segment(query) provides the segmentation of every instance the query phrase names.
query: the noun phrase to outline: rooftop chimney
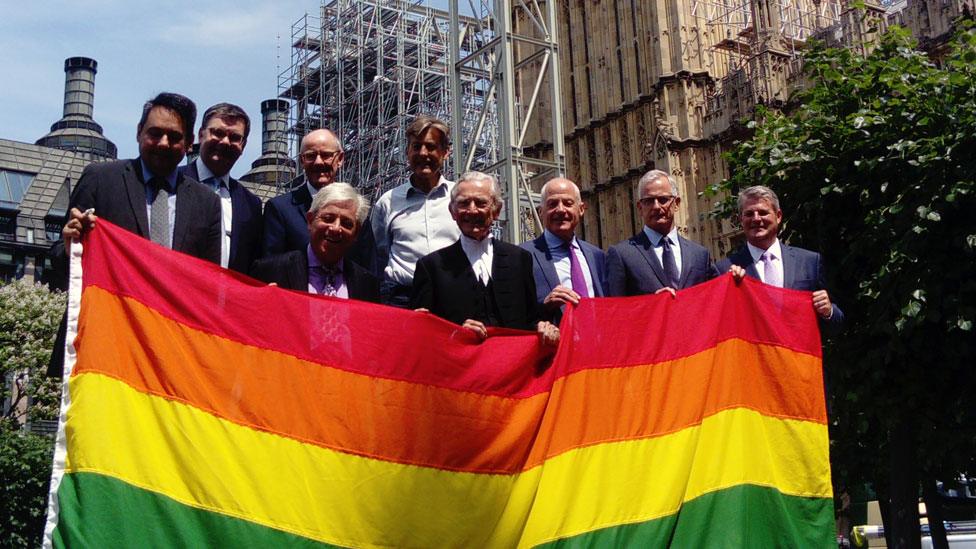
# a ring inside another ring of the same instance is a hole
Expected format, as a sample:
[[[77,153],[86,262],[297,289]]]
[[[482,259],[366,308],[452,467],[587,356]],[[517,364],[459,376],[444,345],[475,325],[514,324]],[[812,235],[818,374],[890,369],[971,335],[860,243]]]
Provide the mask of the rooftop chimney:
[[[296,162],[288,156],[287,119],[289,105],[287,101],[279,99],[270,99],[261,102],[262,122],[262,155],[252,163],[252,169],[243,176],[241,180],[250,182],[276,186],[286,185],[295,175]]]
[[[65,60],[64,67],[66,75],[65,84],[63,118],[51,126],[50,132],[35,143],[39,145],[86,154],[103,159],[113,159],[117,157],[117,147],[103,135],[102,127],[93,120],[94,92],[94,80],[97,69],[97,62],[93,59],[85,57],[73,57]]]

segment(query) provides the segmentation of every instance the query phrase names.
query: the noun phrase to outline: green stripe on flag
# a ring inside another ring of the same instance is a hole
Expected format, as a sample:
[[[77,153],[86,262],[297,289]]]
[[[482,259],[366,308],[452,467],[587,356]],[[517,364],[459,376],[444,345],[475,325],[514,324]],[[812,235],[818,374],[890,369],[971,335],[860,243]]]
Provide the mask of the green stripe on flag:
[[[229,516],[185,505],[160,494],[136,487],[114,478],[94,473],[71,473],[64,476],[58,491],[59,511],[58,524],[53,535],[53,546],[58,547],[232,547],[333,547],[320,542]],[[131,524],[139,524],[140,528],[132,528]]]
[[[829,498],[808,498],[785,495],[772,488],[749,485],[741,485],[707,494],[685,503],[676,514],[649,521],[610,527],[547,543],[540,547],[564,549],[615,547],[774,547],[835,548],[833,500]]]

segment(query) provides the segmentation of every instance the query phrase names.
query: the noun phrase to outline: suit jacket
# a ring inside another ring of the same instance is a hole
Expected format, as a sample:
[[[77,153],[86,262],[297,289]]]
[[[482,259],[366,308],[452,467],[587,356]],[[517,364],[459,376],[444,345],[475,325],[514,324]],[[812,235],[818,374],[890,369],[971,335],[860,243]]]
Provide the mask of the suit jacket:
[[[533,259],[533,273],[537,292],[536,299],[540,309],[545,299],[554,288],[561,283],[554,265],[551,251],[544,235],[533,240],[519,245],[531,254]],[[589,297],[604,297],[606,282],[606,254],[599,248],[589,243],[577,238],[578,243],[588,266],[592,281],[594,295]],[[553,318],[553,322],[558,322],[563,314],[560,310]]]
[[[261,252],[261,243],[263,228],[262,209],[261,200],[234,178],[229,178],[228,188],[231,199],[232,212],[230,248],[228,268],[235,271],[246,274],[254,260],[258,258]],[[187,166],[181,168],[186,176],[199,181],[199,177],[196,162],[192,162]]]
[[[83,211],[93,207],[97,216],[148,239],[149,233],[145,184],[139,159],[90,163],[83,172],[69,200],[69,208],[77,208]],[[216,263],[220,262],[221,214],[219,199],[215,193],[202,184],[178,171],[177,175],[176,208],[171,249]],[[48,369],[48,375],[61,376],[63,369],[66,323],[63,318]],[[64,242],[57,242],[52,249],[52,256],[59,281],[67,279],[67,266]]]
[[[785,288],[812,292],[817,290],[826,289],[825,276],[820,254],[809,250],[785,245],[781,242],[781,246],[784,275],[783,280]],[[721,273],[727,272],[732,264],[744,267],[748,276],[759,279],[759,275],[752,257],[747,246],[743,245],[717,264],[716,269]],[[836,304],[832,302],[832,314],[829,320],[820,319],[833,332],[838,331],[843,324],[845,318],[843,312]]]
[[[271,199],[266,203],[264,210],[264,230],[262,250],[262,258],[294,250],[305,251],[309,240],[308,224],[305,216],[311,205],[312,197],[304,180],[299,186],[287,193]]]
[[[461,325],[466,319],[475,318],[479,305],[477,301],[477,286],[481,286],[458,239],[454,244],[425,256],[418,261],[413,284],[411,304],[412,308],[425,307],[435,315]],[[498,325],[502,327],[533,330],[539,319],[531,255],[522,248],[494,239],[491,278],[491,286],[500,317]]]
[[[259,280],[269,283],[275,283],[280,287],[304,292],[308,291],[309,279],[308,272],[309,264],[306,250],[294,250],[285,253],[260,259],[255,262],[252,268],[252,275]],[[379,282],[372,274],[354,262],[346,258],[343,262],[343,278],[349,294],[349,298],[376,303],[380,302]]]
[[[611,296],[629,296],[652,294],[667,286],[663,267],[654,252],[650,240],[643,230],[634,236],[611,247],[607,255],[607,294]],[[709,280],[716,275],[709,253],[704,247],[678,235],[682,266],[677,290],[684,289]]]

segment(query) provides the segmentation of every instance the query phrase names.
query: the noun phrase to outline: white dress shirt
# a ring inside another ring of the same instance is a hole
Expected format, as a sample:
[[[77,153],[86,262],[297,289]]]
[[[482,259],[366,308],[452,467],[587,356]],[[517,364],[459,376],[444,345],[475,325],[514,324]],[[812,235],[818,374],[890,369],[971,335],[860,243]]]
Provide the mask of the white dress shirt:
[[[766,283],[765,265],[761,258],[764,253],[769,252],[772,260],[773,269],[777,271],[779,280],[785,285],[784,267],[782,257],[782,251],[780,242],[777,237],[766,251],[747,242],[747,247],[754,261],[755,268],[758,273],[760,280]]]
[[[221,177],[216,177],[199,157],[195,161],[198,174],[202,183],[207,184],[213,188],[220,198],[221,204],[221,221],[222,227],[221,250],[221,256],[220,265],[225,268],[228,268],[231,242],[232,222],[233,211],[231,198],[229,190],[229,174],[225,174]]]
[[[643,228],[645,234],[651,242],[653,251],[662,267],[664,266],[663,259],[663,248],[662,243],[663,235],[645,225]],[[667,235],[671,243],[671,247],[675,260],[677,270],[680,276],[682,265],[681,251],[676,227],[673,225],[671,230]]]
[[[437,185],[426,194],[414,187],[409,181],[384,193],[374,205],[370,217],[378,258],[384,271],[384,279],[403,285],[412,284],[417,261],[425,255],[453,244],[460,237],[460,232],[448,209],[453,182],[442,177]]]
[[[480,241],[472,239],[462,234],[460,238],[461,246],[468,260],[471,265],[477,279],[486,286],[491,278],[493,254],[492,238],[490,234]]]
[[[572,290],[571,265],[566,242],[546,229],[543,234],[546,241],[559,282],[563,286]],[[588,291],[588,295],[592,297],[596,295],[594,291],[591,272],[586,259],[575,236],[571,240],[572,247],[582,269]]]

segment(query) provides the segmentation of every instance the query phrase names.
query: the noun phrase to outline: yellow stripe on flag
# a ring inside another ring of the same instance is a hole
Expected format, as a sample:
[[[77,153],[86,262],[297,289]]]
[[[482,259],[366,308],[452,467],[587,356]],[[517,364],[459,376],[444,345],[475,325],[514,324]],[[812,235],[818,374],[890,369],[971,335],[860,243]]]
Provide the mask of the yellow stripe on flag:
[[[73,404],[68,412],[71,450],[66,472],[98,472],[167,496],[188,505],[229,515],[333,544],[383,546],[457,546],[463,541],[484,546],[527,546],[604,527],[652,519],[674,513],[682,502],[703,494],[742,484],[769,486],[789,495],[830,497],[826,426],[818,423],[770,418],[748,409],[727,410],[705,419],[702,424],[661,437],[602,444],[569,451],[517,476],[462,473],[393,463],[345,454],[234,424],[191,406],[142,393],[113,378],[89,372],[69,381]]]

